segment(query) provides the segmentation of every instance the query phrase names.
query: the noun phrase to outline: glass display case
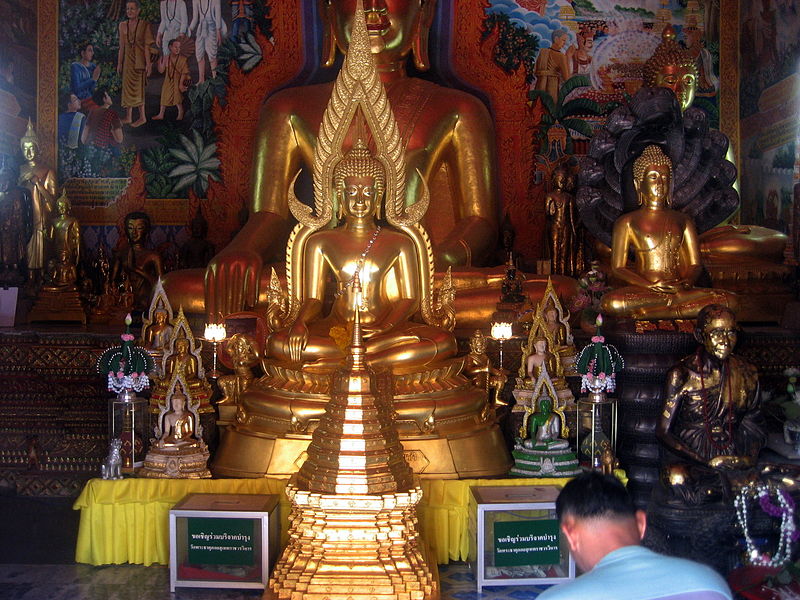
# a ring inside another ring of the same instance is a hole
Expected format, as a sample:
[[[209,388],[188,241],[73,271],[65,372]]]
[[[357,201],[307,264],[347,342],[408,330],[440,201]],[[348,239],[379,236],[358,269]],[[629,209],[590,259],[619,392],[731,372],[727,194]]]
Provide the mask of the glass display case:
[[[279,504],[277,495],[219,494],[190,494],[169,511],[170,541],[170,589],[173,593],[176,587],[264,589],[266,585],[279,548]]]
[[[566,541],[561,533],[555,510],[555,500],[560,490],[558,486],[539,485],[535,486],[471,486],[470,535],[470,560],[477,582],[478,591],[487,586],[555,584],[573,579],[575,575],[575,566]]]

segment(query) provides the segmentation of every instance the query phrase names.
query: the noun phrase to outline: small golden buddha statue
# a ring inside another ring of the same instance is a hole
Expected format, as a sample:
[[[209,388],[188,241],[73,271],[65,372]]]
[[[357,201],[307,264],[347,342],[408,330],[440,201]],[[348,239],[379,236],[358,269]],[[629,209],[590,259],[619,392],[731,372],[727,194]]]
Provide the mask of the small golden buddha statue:
[[[577,238],[577,217],[574,204],[574,178],[564,166],[555,168],[552,177],[552,188],[545,198],[545,210],[547,217],[546,237],[548,254],[551,261],[551,272],[556,274],[571,275],[580,272],[582,265],[577,264],[577,252],[582,241]]]
[[[640,203],[640,208],[619,217],[615,223],[612,238],[611,274],[628,285],[607,293],[603,297],[601,307],[603,313],[616,316],[645,319],[694,318],[703,306],[714,303],[735,306],[736,296],[729,292],[693,287],[702,270],[698,236],[689,215],[670,209],[672,174],[672,163],[658,146],[652,145],[646,148],[633,165],[633,181]],[[634,256],[634,264],[629,266],[628,257],[631,252]]]
[[[146,213],[137,211],[129,213],[124,217],[126,244],[113,256],[111,278],[115,282],[121,280],[125,275],[132,288],[134,309],[143,311],[147,309],[156,283],[163,275],[162,261],[159,252],[146,247],[151,227],[151,219]]]
[[[197,411],[199,403],[192,401],[186,381],[180,373],[171,380],[166,402],[160,406],[158,424],[155,429],[155,438],[151,440],[151,444],[146,456],[140,476],[154,478],[207,478],[211,476],[207,468],[209,451],[202,439],[202,429],[199,424]]]
[[[190,341],[185,337],[179,337],[174,341],[173,352],[167,356],[164,366],[164,378],[171,379],[174,374],[180,372],[190,381],[198,379],[198,358],[189,352],[190,348]]]
[[[561,370],[558,358],[556,355],[548,350],[548,339],[543,335],[539,335],[533,339],[533,351],[526,357],[525,368],[527,376],[533,382],[539,379],[543,369],[552,377]]]
[[[420,288],[419,263],[413,241],[404,233],[376,225],[375,214],[382,202],[385,177],[383,168],[359,139],[336,167],[333,174],[338,202],[344,217],[344,224],[336,229],[314,232],[308,239],[303,257],[304,277],[300,293],[303,300],[296,319],[288,328],[273,333],[268,339],[268,355],[278,361],[291,364],[302,364],[305,369],[318,367],[329,368],[343,361],[344,351],[332,336],[332,328],[349,323],[356,303],[361,304],[361,320],[367,359],[373,366],[403,369],[412,366],[422,366],[456,355],[456,342],[451,333],[411,319],[419,309]],[[326,283],[331,276],[336,285],[333,306],[328,315],[322,315]],[[353,280],[357,272],[361,280],[362,290],[359,298],[353,294]]]
[[[250,386],[254,380],[253,367],[259,363],[259,350],[256,342],[251,336],[241,333],[235,333],[227,342],[226,349],[231,361],[234,373],[217,378],[217,383],[223,398],[216,404],[221,422],[233,422],[241,396]]]
[[[510,461],[485,390],[477,388],[463,373],[465,358],[457,358],[453,334],[452,291],[446,276],[443,285],[434,285],[433,248],[421,223],[431,198],[424,172],[409,179],[402,136],[370,49],[375,41],[362,17],[354,19],[348,52],[327,104],[314,151],[314,208],[299,201],[290,185],[287,205],[298,222],[287,247],[286,292],[275,279],[270,286],[269,323],[273,327],[262,364],[265,374],[242,394],[235,422],[227,431],[215,456],[214,471],[218,475],[243,477],[288,476],[296,470],[325,409],[331,390],[330,375],[345,357],[357,313],[366,362],[373,368],[383,370],[395,391],[394,422],[412,468],[423,476],[448,478],[505,474]],[[416,203],[408,204],[407,187],[420,185]],[[376,211],[381,210],[386,226],[376,224]],[[330,223],[337,211],[341,224],[331,230]],[[328,4],[334,12],[348,3]],[[368,18],[383,18],[378,12]]]
[[[464,374],[471,378],[475,386],[486,390],[495,389],[495,401],[503,403],[500,397],[508,377],[500,370],[492,367],[489,357],[486,353],[487,345],[487,339],[481,330],[475,330],[469,341],[470,351],[466,358],[464,366]]]
[[[80,251],[81,235],[79,222],[70,214],[71,205],[65,191],[56,201],[56,213],[45,230],[47,260],[42,274],[43,284],[39,291],[35,302],[28,315],[29,321],[73,321],[86,322],[86,316],[76,284],[78,276],[77,267]]]
[[[720,499],[720,494],[728,495],[737,478],[741,479],[741,471],[754,466],[759,452],[767,439],[760,410],[758,374],[752,365],[732,354],[737,340],[737,325],[735,315],[727,306],[710,305],[703,308],[698,316],[695,334],[700,345],[695,353],[685,358],[668,372],[665,392],[664,409],[657,426],[658,438],[670,452],[663,478],[681,500],[691,503]]]
[[[154,313],[154,320],[145,330],[143,337],[144,347],[149,350],[163,350],[168,344],[172,334],[173,329],[168,320],[168,311],[164,308],[157,308]]]
[[[31,217],[32,234],[27,245],[27,263],[31,280],[35,283],[40,282],[46,259],[46,235],[51,216],[55,210],[55,202],[57,194],[57,178],[54,170],[40,161],[39,138],[29,118],[26,134],[20,140],[20,146],[26,162],[21,166],[18,185],[30,191],[31,203],[30,213]]]

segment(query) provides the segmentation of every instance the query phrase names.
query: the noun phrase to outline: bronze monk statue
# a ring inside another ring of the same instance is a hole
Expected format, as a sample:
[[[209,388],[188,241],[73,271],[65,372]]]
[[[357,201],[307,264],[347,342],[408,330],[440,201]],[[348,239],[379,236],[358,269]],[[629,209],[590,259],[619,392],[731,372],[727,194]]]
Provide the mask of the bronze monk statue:
[[[698,317],[695,335],[700,345],[695,353],[685,358],[668,372],[664,408],[658,424],[657,435],[669,452],[664,474],[665,482],[672,487],[682,501],[691,504],[720,499],[720,495],[728,498],[742,471],[753,467],[766,438],[761,412],[757,371],[752,365],[732,354],[737,340],[737,325],[735,315],[729,308],[717,304],[704,307]]]
[[[705,305],[713,303],[735,305],[735,295],[724,291],[693,287],[702,270],[698,236],[692,220],[688,215],[671,209],[672,163],[658,146],[650,145],[633,164],[633,183],[639,198],[640,208],[619,217],[615,223],[612,236],[611,274],[628,285],[606,293],[603,297],[601,307],[602,313],[623,317],[646,319],[693,318]],[[634,255],[634,263],[629,265],[629,254]]]
[[[467,93],[408,76],[405,63],[412,55],[417,69],[428,69],[428,34],[435,11],[436,0],[376,0],[367,4],[366,11],[371,51],[398,122],[407,157],[407,204],[420,194],[421,177],[429,181],[436,200],[425,226],[431,231],[437,268],[444,269],[449,265],[478,264],[493,252],[498,227],[493,122],[483,103]],[[270,261],[280,261],[286,245],[286,235],[292,224],[286,200],[293,176],[301,169],[311,170],[322,115],[331,93],[332,83],[284,89],[268,99],[262,108],[254,156],[249,220],[228,246],[214,257],[207,270],[188,270],[169,275],[166,285],[170,300],[190,312],[205,312],[216,317],[265,303],[270,273],[263,268]],[[326,34],[324,57],[326,66],[333,65],[337,48],[343,52],[347,50],[355,6],[354,0],[329,0],[321,3]]]

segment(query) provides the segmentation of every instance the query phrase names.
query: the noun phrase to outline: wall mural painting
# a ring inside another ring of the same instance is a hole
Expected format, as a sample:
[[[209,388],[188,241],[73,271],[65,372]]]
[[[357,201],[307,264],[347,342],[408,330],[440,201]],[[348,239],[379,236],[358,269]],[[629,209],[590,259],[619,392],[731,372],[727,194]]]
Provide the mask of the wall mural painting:
[[[526,259],[536,256],[544,228],[543,202],[553,168],[566,161],[575,164],[574,155],[585,154],[594,131],[600,128],[611,111],[637,91],[642,83],[641,67],[661,41],[661,32],[666,24],[672,24],[681,43],[695,55],[700,74],[698,96],[694,104],[709,112],[712,123],[718,126],[719,54],[719,0],[486,0],[482,4],[480,49],[458,48],[450,52],[458,75],[490,96],[498,130],[499,164],[514,164],[518,173],[526,173],[518,165],[520,153],[532,156],[526,175],[502,174],[503,178],[527,176],[527,181],[503,186],[505,206],[520,236],[516,245]],[[490,77],[478,77],[468,72],[468,61],[488,52],[496,69],[501,69],[514,84],[493,83]],[[502,141],[513,130],[518,131],[532,129],[529,148],[517,148]],[[469,17],[466,10],[456,14],[456,31],[467,25]],[[515,105],[516,118],[507,118],[509,105]],[[455,33],[454,47],[464,44]],[[513,89],[516,99],[508,99],[509,88]]]
[[[0,167],[9,164],[16,168],[19,155],[19,138],[24,135],[28,118],[36,119],[37,28],[37,18],[36,3],[25,0],[0,0],[0,49]]]
[[[800,40],[797,35],[800,25],[800,3],[796,0],[760,0],[740,3],[741,51],[740,113],[741,117],[742,162],[747,176],[741,180],[742,222],[759,224],[786,232],[790,226],[797,228],[797,202],[793,188],[800,180],[800,165],[797,115],[800,111],[800,74],[797,67],[800,56]]]
[[[145,209],[154,221],[151,243],[163,253],[166,271],[178,266],[178,248],[190,237],[189,222],[199,209],[207,222],[215,219],[215,208],[209,205],[214,185],[223,185],[218,132],[214,111],[226,108],[230,78],[251,72],[263,61],[262,47],[271,45],[271,26],[267,4],[257,0],[92,0],[60,0],[58,154],[59,183],[68,190],[75,212],[84,227],[86,248],[111,250],[119,241],[119,227],[126,212]]]

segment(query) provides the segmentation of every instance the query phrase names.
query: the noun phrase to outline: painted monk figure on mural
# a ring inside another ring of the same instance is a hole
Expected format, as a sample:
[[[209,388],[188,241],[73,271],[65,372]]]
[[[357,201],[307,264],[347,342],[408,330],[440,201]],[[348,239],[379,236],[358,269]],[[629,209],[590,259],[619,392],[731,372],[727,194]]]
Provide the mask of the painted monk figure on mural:
[[[128,0],[125,7],[127,19],[119,24],[119,47],[117,69],[122,78],[122,105],[126,110],[126,115],[122,120],[122,124],[129,124],[133,127],[138,127],[144,124],[146,120],[144,101],[146,82],[152,71],[151,51],[154,41],[150,23],[139,18],[140,8],[138,0]],[[138,119],[133,121],[133,108],[138,108]]]

